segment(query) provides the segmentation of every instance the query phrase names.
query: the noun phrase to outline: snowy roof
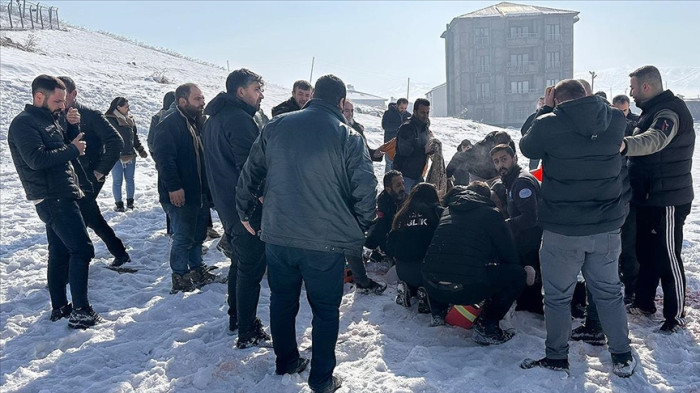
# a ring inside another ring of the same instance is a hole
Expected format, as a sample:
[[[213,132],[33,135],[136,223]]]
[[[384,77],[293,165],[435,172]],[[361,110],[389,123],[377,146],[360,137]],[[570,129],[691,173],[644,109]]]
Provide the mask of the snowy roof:
[[[357,91],[352,88],[352,85],[348,85],[347,94],[347,99],[352,101],[363,100],[386,100],[386,98],[370,94]]]
[[[580,12],[575,11],[528,5],[505,2],[501,2],[501,3],[462,15],[455,18],[455,19],[466,18],[491,17],[510,17],[528,15],[563,14],[572,14],[576,15]]]

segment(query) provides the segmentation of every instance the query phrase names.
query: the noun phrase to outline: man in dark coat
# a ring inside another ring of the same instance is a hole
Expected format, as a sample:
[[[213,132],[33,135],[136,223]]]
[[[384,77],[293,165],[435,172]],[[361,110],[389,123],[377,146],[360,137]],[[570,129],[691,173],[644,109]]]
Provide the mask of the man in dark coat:
[[[671,334],[684,326],[686,282],[681,253],[683,242],[683,228],[685,220],[691,209],[691,203],[694,198],[693,179],[691,171],[695,140],[692,116],[684,102],[669,90],[664,90],[659,70],[653,66],[644,66],[631,73],[630,94],[642,112],[632,135],[624,138],[622,153],[629,157],[629,171],[633,197],[632,202],[637,210],[637,255],[640,267],[634,304],[630,308],[630,312],[640,314],[653,314],[656,310],[654,302],[657,287],[660,279],[664,295],[663,314],[665,320],[660,329],[660,333]]]
[[[364,246],[374,251],[377,249],[385,251],[386,247],[387,236],[391,229],[394,217],[407,195],[402,174],[398,171],[392,170],[384,174],[383,181],[384,190],[377,196],[377,221],[370,229]]]
[[[474,327],[473,340],[481,345],[500,344],[513,338],[513,332],[501,330],[499,324],[526,284],[527,274],[519,262],[517,251],[502,215],[496,209],[490,198],[491,190],[485,182],[475,182],[466,187],[458,186],[446,195],[443,204],[447,206],[434,233],[432,241],[426,253],[422,266],[423,277],[433,316],[432,326],[443,324],[448,304],[465,305],[476,304],[485,301],[484,309]]]
[[[346,100],[343,109],[343,115],[346,120],[347,124],[349,125],[362,136],[365,141],[365,144],[373,162],[381,162],[383,157],[383,152],[378,149],[371,149],[368,144],[367,140],[364,134],[365,127],[354,119],[354,104],[350,100]]]
[[[251,234],[255,233],[250,222],[260,196],[265,196],[260,238],[265,242],[269,284],[271,292],[270,303],[271,329],[276,360],[276,374],[302,372],[308,362],[299,356],[296,339],[295,319],[299,308],[299,296],[303,281],[313,314],[311,371],[308,382],[313,392],[332,392],[341,386],[340,378],[332,375],[336,362],[334,353],[339,327],[339,307],[343,293],[345,254],[359,254],[364,242],[364,233],[375,219],[376,183],[371,162],[362,137],[346,124],[341,112],[346,95],[345,83],[334,75],[325,75],[316,81],[314,97],[302,110],[273,117],[253,146],[236,186],[236,200],[240,219]]]
[[[157,126],[154,137],[154,158],[158,175],[159,200],[170,218],[173,233],[170,255],[170,264],[172,271],[172,293],[180,291],[191,291],[198,287],[214,281],[217,277],[208,271],[202,261],[202,244],[206,237],[207,223],[211,198],[207,181],[201,136],[204,120],[204,97],[201,91],[195,84],[187,83],[176,88],[177,110],[165,117]]]
[[[539,252],[542,236],[542,230],[537,221],[538,207],[538,200],[540,193],[540,183],[529,171],[518,166],[518,157],[509,145],[501,144],[494,147],[491,152],[495,168],[499,173],[507,192],[507,208],[509,217],[506,221],[515,242],[522,266],[532,266],[535,272],[540,272]],[[544,313],[543,306],[541,274],[537,274],[534,285],[526,287],[517,300],[516,310],[528,311],[542,315]]]
[[[620,229],[627,214],[629,193],[624,184],[624,165],[619,151],[625,128],[625,121],[621,112],[613,108],[598,96],[587,96],[584,87],[577,80],[564,80],[545,92],[545,107],[555,107],[552,112],[538,117],[519,143],[523,154],[534,159],[543,159],[543,179],[538,210],[539,223],[544,231],[540,253],[541,270],[545,297],[545,318],[547,326],[546,357],[539,360],[526,359],[520,366],[524,368],[541,367],[559,370],[568,370],[568,341],[571,330],[570,306],[578,273],[582,272],[599,316],[613,360],[613,373],[626,378],[633,374],[636,362],[631,353],[628,328],[618,273],[618,259],[620,252]]]
[[[88,300],[88,273],[90,260],[94,257],[94,250],[76,200],[83,197],[72,161],[78,165],[77,158],[85,152],[86,143],[81,140],[83,135],[79,134],[69,144],[65,143],[64,131],[58,120],[65,108],[66,87],[58,78],[40,74],[32,83],[33,104],[27,104],[22,112],[13,119],[8,131],[8,143],[14,164],[27,197],[35,206],[40,219],[45,223],[48,246],[48,284],[52,307],[51,320],[56,321],[62,318],[69,318],[68,327],[84,329],[98,324],[102,320],[93,310]],[[66,115],[69,126],[74,128],[80,121],[79,112],[72,108]],[[68,303],[66,292],[67,283],[70,287],[73,304]]]
[[[75,127],[75,132],[82,132],[86,145],[85,154],[80,156],[79,160],[86,176],[86,181],[80,181],[85,197],[77,200],[86,226],[91,229],[104,241],[107,248],[114,257],[112,266],[117,267],[131,260],[122,241],[116,235],[114,231],[105,220],[97,204],[96,199],[104,184],[106,176],[119,158],[123,143],[120,135],[111,125],[101,112],[89,108],[78,102],[76,98],[78,92],[74,81],[68,76],[57,77],[66,85],[66,109],[75,108],[80,114],[79,128]],[[71,140],[77,135],[67,135],[67,139]],[[65,113],[61,119],[65,122]]]
[[[312,87],[310,83],[304,80],[297,80],[293,86],[292,97],[276,106],[272,108],[272,116],[274,117],[284,113],[295,111],[302,109],[307,102],[311,99],[312,93]]]
[[[411,114],[407,109],[409,103],[406,98],[399,98],[396,103],[390,103],[387,110],[383,113],[382,120],[382,127],[384,131],[384,144],[397,136],[398,129],[402,124],[408,120]],[[385,172],[392,170],[393,161],[387,156],[385,156]]]
[[[249,234],[238,218],[235,205],[236,197],[236,185],[240,173],[249,155],[251,146],[260,133],[254,117],[260,106],[263,96],[264,83],[261,76],[247,69],[239,69],[230,73],[226,81],[226,91],[219,94],[206,106],[205,113],[209,116],[203,133],[204,155],[207,171],[208,182],[212,197],[225,231],[225,235],[232,248],[231,266],[228,277],[229,331],[238,328],[237,348],[244,348],[262,344],[270,339],[261,322],[256,316],[260,290],[260,284],[266,268],[264,245],[257,234]],[[263,205],[258,200],[251,223],[257,232],[260,228]]]
[[[175,91],[170,91],[165,94],[163,98],[163,105],[161,109],[157,113],[152,116],[148,134],[147,137],[147,144],[149,151],[152,155],[154,150],[153,141],[156,127],[165,116],[175,110]]]
[[[397,133],[396,146],[396,152],[392,168],[402,173],[407,190],[411,190],[415,184],[424,181],[423,172],[427,163],[428,155],[432,153],[433,146],[430,142],[429,119],[430,103],[427,99],[419,98],[414,103],[413,114],[407,122],[401,125]]]
[[[526,133],[530,128],[533,122],[538,115],[539,110],[544,104],[544,97],[540,97],[538,100],[535,112],[534,112],[526,119],[521,128],[521,136],[526,134]],[[539,160],[534,159],[530,159],[529,164],[529,169],[532,170],[536,169],[539,165]]]

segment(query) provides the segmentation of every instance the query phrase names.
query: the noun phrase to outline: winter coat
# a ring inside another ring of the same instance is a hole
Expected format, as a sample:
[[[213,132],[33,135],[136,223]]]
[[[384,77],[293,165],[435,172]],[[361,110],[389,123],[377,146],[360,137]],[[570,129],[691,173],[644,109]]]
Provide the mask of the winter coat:
[[[675,206],[690,203],[694,199],[693,180],[691,171],[695,142],[695,132],[693,126],[693,119],[685,103],[670,91],[666,90],[648,101],[638,104],[642,111],[632,137],[625,137],[626,148],[625,152],[629,158],[629,172],[633,195],[633,203],[643,206]]]
[[[447,177],[454,177],[454,185],[468,185],[470,182],[469,165],[469,161],[466,152],[456,152],[453,156],[446,168],[446,173]]]
[[[371,160],[376,162],[380,162],[383,160],[383,156],[379,156],[378,158],[375,158],[374,155],[377,149],[371,149],[368,144],[366,138],[364,134],[364,126],[361,124],[354,121],[353,122],[351,126],[351,127],[361,135],[364,140],[365,144],[366,147],[369,153]]]
[[[392,229],[388,236],[386,250],[387,256],[393,257],[403,262],[413,262],[419,264],[421,263],[431,242],[435,230],[438,225],[443,209],[441,206],[437,205],[426,214],[415,212],[410,214],[407,223],[395,229]]]
[[[272,108],[272,116],[275,117],[282,114],[300,110],[301,108],[297,103],[293,96],[288,99],[288,100],[283,102]]]
[[[401,125],[397,134],[396,153],[394,159],[392,168],[401,172],[403,176],[416,180],[423,178],[423,173],[427,162],[428,154],[424,151],[429,139],[430,132],[427,123],[423,123],[415,117],[411,117],[409,121]]]
[[[392,102],[382,116],[382,127],[384,130],[384,143],[388,142],[393,139],[396,138],[396,134],[403,123],[405,123],[411,115],[408,111],[403,113],[399,112],[399,106],[394,102]]]
[[[373,250],[378,247],[384,250],[386,247],[387,236],[391,229],[394,217],[400,206],[397,203],[386,191],[382,191],[377,198],[377,205],[376,209],[377,219],[373,226],[369,229],[367,238],[365,242],[365,247]]]
[[[530,172],[518,166],[516,166],[512,172],[501,180],[507,189],[507,208],[509,217],[506,222],[510,230],[520,255],[526,255],[528,252],[537,251],[540,247],[542,236],[542,230],[537,221],[538,215],[538,204],[537,200],[540,195],[540,183]]]
[[[639,120],[639,115],[633,113],[629,109],[628,112],[626,116],[627,126],[625,132],[625,136],[630,136],[634,133],[633,132],[636,127]]]
[[[264,208],[262,220],[261,240],[275,245],[327,252],[356,254],[359,258],[364,241],[364,233],[376,218],[376,181],[370,159],[362,137],[345,124],[345,119],[337,106],[323,99],[311,99],[302,110],[275,117],[269,122],[253,146],[239,178],[236,190],[237,210],[242,221],[248,221],[255,207],[264,180]]]
[[[211,200],[207,181],[201,136],[202,125],[193,119],[188,118],[177,108],[174,112],[165,117],[156,128],[154,136],[154,149],[153,156],[158,174],[158,182],[159,202],[164,203],[170,203],[169,193],[181,189],[185,191],[185,201],[186,205],[208,206]]]
[[[13,119],[8,131],[8,142],[12,158],[28,200],[35,201],[50,198],[79,198],[83,195],[79,187],[79,182],[71,160],[78,159],[79,151],[75,145],[65,143],[64,131],[58,121],[48,109],[42,108],[27,104],[22,112]]]
[[[543,159],[543,177],[539,206],[539,221],[542,229],[568,236],[583,236],[607,232],[618,229],[622,226],[628,211],[629,190],[624,186],[625,176],[622,157],[619,152],[626,124],[624,117],[620,111],[607,105],[603,99],[597,96],[590,96],[560,103],[552,112],[538,117],[527,134],[520,140],[520,147],[524,155],[533,159]]]
[[[434,282],[445,282],[466,284],[486,281],[486,266],[494,263],[507,264],[520,264],[516,249],[502,215],[495,208],[490,199],[481,196],[471,191],[465,191],[452,201],[443,213],[426,253],[422,266],[424,279]]]
[[[133,118],[129,117],[130,121],[111,113],[109,113],[104,116],[109,122],[119,133],[123,142],[123,146],[120,155],[121,158],[135,157],[137,151],[141,153],[144,149],[140,142],[135,124],[133,122]]]
[[[256,112],[255,108],[242,101],[232,94],[221,92],[206,107],[205,112],[209,117],[205,125],[202,139],[204,147],[204,156],[207,170],[208,182],[214,204],[225,227],[234,225],[239,219],[235,206],[237,181],[250,152],[251,146],[260,133],[254,117]],[[259,230],[261,214],[257,214],[252,227]],[[261,209],[260,203],[255,209]]]

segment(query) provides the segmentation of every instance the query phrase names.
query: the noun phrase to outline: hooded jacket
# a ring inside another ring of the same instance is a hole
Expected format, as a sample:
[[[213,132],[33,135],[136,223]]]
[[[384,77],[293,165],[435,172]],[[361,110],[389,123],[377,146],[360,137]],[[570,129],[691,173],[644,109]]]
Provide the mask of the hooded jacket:
[[[382,127],[384,130],[384,141],[385,143],[396,137],[399,127],[408,120],[411,115],[407,110],[403,113],[399,112],[397,103],[390,103],[387,110],[384,113],[382,117]]]
[[[557,104],[552,112],[540,116],[534,121],[530,130],[520,141],[521,153],[530,158],[543,160],[543,177],[539,206],[539,222],[542,229],[568,236],[583,236],[612,231],[621,228],[628,211],[629,188],[625,186],[626,174],[620,149],[626,123],[623,113],[607,105],[603,99],[597,96],[589,96]]]

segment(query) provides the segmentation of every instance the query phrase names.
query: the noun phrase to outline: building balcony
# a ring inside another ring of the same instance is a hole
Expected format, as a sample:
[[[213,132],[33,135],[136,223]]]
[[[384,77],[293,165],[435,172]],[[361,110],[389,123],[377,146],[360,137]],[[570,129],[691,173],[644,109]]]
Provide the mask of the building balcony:
[[[487,47],[490,45],[490,41],[489,37],[482,37],[476,36],[478,37],[474,37],[474,45],[477,47]]]
[[[561,34],[557,34],[551,33],[553,34],[545,34],[545,40],[548,41],[561,41]]]
[[[506,71],[510,74],[529,74],[538,72],[538,66],[537,62],[531,61],[532,62],[510,63],[506,65]]]
[[[506,91],[505,94],[510,96],[515,95],[522,95],[535,94],[539,92],[539,90],[535,89],[520,89],[522,90],[518,90]]]
[[[507,38],[507,45],[512,46],[525,46],[536,45],[540,44],[540,37],[538,33],[524,33],[520,34],[509,35]]]
[[[561,62],[547,62],[546,65],[546,70],[557,70],[561,69]]]
[[[481,64],[483,65],[477,65],[476,68],[476,73],[479,74],[489,74],[491,71],[491,66],[489,65],[485,65]]]

